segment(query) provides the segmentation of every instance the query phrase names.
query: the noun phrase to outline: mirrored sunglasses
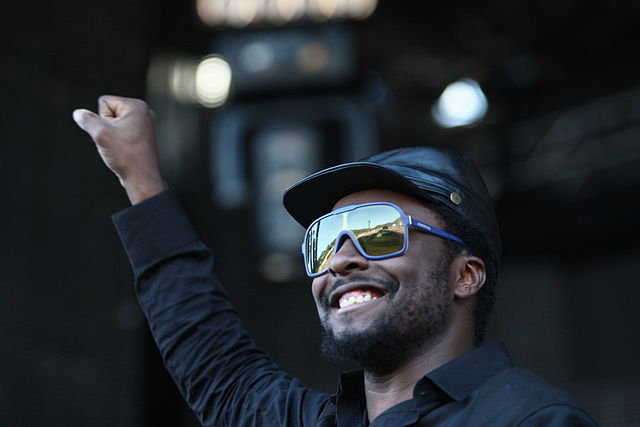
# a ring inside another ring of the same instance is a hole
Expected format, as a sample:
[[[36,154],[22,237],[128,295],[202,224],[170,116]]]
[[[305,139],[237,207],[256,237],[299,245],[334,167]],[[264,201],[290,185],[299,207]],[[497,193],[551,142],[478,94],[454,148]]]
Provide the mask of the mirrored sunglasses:
[[[466,244],[458,237],[423,222],[419,221],[404,213],[400,207],[394,204],[386,202],[376,202],[349,206],[338,209],[315,220],[307,229],[302,246],[302,251],[307,274],[311,277],[319,276],[328,271],[330,262],[339,249],[344,238],[349,237],[361,255],[369,260],[377,260],[389,258],[404,254],[408,247],[408,231],[409,227],[456,242],[471,253]]]

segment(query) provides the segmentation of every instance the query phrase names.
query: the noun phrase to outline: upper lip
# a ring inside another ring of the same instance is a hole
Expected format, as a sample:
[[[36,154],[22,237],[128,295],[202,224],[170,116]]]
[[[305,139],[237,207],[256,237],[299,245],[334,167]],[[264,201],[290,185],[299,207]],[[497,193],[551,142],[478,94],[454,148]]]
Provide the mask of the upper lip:
[[[373,289],[377,290],[386,295],[389,291],[388,289],[380,284],[373,282],[363,282],[359,281],[357,282],[349,283],[344,285],[340,285],[329,294],[329,302],[331,306],[335,308],[339,306],[339,301],[341,296],[350,291],[357,289],[373,288]]]

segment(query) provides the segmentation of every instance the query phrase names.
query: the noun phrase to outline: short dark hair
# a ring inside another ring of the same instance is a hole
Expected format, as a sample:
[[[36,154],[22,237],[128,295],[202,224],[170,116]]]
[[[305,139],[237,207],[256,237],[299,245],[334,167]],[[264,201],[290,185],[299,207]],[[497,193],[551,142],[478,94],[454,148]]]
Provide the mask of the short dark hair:
[[[473,344],[476,348],[481,345],[487,333],[489,321],[496,299],[496,290],[499,262],[496,249],[491,245],[491,241],[482,230],[475,225],[464,219],[450,208],[443,204],[433,202],[429,200],[424,200],[424,204],[438,215],[442,222],[444,230],[462,239],[476,256],[484,261],[486,270],[486,281],[477,294],[477,301],[473,317],[474,321],[473,330]],[[445,245],[446,255],[450,263],[463,249],[459,244],[447,239],[442,239]]]

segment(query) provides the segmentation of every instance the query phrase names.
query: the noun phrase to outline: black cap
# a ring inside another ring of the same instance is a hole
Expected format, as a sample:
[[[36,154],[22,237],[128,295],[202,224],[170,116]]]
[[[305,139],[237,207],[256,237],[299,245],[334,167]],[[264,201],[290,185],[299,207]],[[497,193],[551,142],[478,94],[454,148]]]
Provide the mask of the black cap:
[[[501,243],[497,221],[492,201],[485,184],[477,168],[469,156],[447,148],[420,146],[392,150],[368,157],[360,161],[343,164],[328,168],[313,174],[297,182],[286,190],[283,201],[286,209],[298,222],[306,228],[317,218],[332,210],[335,203],[341,198],[351,193],[367,189],[378,188],[392,190],[413,195],[446,205],[463,218],[480,229],[490,242],[499,260],[501,249]]]

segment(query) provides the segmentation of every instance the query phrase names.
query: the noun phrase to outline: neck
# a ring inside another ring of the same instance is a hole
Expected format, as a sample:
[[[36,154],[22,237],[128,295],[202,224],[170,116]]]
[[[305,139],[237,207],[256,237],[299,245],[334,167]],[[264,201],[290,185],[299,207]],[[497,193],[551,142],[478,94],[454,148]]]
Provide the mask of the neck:
[[[416,383],[426,374],[430,372],[472,349],[472,344],[453,343],[446,339],[421,353],[400,367],[388,373],[381,374],[365,370],[364,374],[364,386],[368,416],[370,423],[383,412],[399,403],[412,399]]]

